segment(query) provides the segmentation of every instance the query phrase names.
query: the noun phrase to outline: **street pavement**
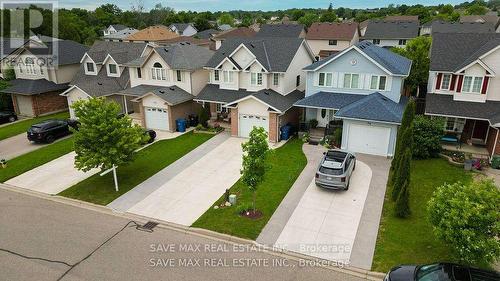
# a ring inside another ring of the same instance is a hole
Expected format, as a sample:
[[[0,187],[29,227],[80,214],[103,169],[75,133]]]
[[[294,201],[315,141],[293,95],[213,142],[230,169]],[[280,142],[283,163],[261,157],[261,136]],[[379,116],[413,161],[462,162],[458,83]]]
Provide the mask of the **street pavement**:
[[[83,206],[75,206],[56,201],[64,199],[51,200],[8,190],[2,187],[0,191],[0,280],[261,280],[348,280],[356,281],[364,279],[329,268],[319,267],[303,260],[292,259],[272,253],[259,251],[254,248],[213,239],[186,231],[178,231],[158,225],[151,233],[137,230],[129,218],[112,214],[108,211],[99,211]]]

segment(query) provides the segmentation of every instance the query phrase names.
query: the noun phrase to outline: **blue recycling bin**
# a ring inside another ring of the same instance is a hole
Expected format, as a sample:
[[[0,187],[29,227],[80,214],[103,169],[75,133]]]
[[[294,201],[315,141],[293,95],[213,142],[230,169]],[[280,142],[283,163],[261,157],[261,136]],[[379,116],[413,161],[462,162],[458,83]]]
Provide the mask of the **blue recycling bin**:
[[[291,132],[291,126],[287,125],[280,127],[281,134],[280,138],[282,139],[280,140],[288,140],[290,138]]]
[[[184,119],[181,118],[176,120],[177,131],[180,132],[184,132],[186,131],[186,127],[187,123],[185,119]]]

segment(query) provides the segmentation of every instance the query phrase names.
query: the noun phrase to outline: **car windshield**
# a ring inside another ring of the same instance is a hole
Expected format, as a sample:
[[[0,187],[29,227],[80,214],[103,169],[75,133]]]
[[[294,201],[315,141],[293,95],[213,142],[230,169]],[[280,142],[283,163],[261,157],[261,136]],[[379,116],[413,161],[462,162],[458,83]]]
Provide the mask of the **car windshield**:
[[[416,273],[416,276],[415,280],[418,281],[450,281],[452,280],[445,271],[443,265],[439,264],[433,264],[429,265],[426,265],[419,267]]]
[[[321,166],[319,170],[321,173],[329,175],[339,175],[343,174],[343,169],[341,168],[333,168],[322,166]]]
[[[36,126],[32,126],[31,129],[32,132],[38,132],[42,131],[42,127]]]

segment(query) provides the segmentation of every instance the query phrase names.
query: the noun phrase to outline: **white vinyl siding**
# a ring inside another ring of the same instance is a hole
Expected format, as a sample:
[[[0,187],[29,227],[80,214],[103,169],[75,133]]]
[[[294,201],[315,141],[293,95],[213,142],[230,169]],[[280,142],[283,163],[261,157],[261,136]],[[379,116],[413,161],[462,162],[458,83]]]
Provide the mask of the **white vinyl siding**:
[[[327,87],[332,87],[333,85],[333,73],[327,73],[321,72],[323,73],[319,73],[318,78],[318,86]]]
[[[480,93],[482,85],[483,77],[471,76],[465,76],[464,79],[463,83],[462,92],[467,93]]]
[[[262,77],[262,73],[251,72],[251,81],[250,81],[252,86],[261,86],[263,83]]]
[[[451,82],[451,74],[443,74],[441,85],[440,89],[447,90],[449,90]]]
[[[386,90],[387,78],[387,76],[379,76],[373,75],[372,77],[371,75],[370,85],[370,89],[373,90]]]
[[[344,73],[343,87],[346,88],[357,89],[361,88],[359,86],[360,79],[359,81],[359,74],[346,73],[345,75]]]

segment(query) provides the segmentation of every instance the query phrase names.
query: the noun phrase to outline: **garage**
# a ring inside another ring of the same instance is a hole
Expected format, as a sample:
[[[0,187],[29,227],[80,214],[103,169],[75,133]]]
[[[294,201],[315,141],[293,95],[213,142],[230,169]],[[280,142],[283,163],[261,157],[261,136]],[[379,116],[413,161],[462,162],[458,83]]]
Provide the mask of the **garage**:
[[[169,129],[168,111],[167,109],[151,107],[145,107],[145,115],[146,127],[149,129],[161,130],[168,131]]]
[[[262,127],[267,131],[265,132],[269,132],[269,118],[264,116],[253,115],[245,114],[240,114],[239,117],[239,136],[242,137],[248,138],[250,133],[254,126],[255,127]]]
[[[345,122],[344,128],[347,126],[348,133],[345,140],[347,149],[354,152],[385,156],[393,152],[389,153],[390,149],[391,128],[389,127],[351,123]]]
[[[32,100],[32,96],[19,95],[15,95],[17,105],[18,109],[18,113],[19,115],[28,116],[34,116]]]

